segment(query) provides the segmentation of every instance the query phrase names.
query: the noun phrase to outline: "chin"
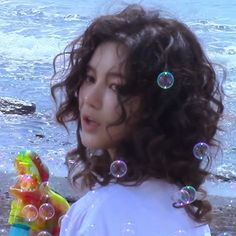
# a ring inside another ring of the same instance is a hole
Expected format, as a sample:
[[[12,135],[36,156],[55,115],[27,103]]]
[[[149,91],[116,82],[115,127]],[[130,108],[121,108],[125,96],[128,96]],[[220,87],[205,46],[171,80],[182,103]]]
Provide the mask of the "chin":
[[[113,144],[106,139],[104,141],[104,138],[100,136],[100,138],[96,136],[97,137],[88,135],[84,134],[86,133],[81,132],[80,131],[80,136],[81,142],[86,148],[95,149],[104,149],[102,150],[109,149],[112,145]]]
[[[87,148],[91,148],[92,150],[92,148],[96,148],[97,145],[93,145],[95,144],[91,142],[88,142],[81,140],[81,142],[83,145],[84,146]]]
[[[96,149],[103,149],[103,145],[102,144],[97,142],[98,141],[92,140],[88,140],[81,138],[81,142],[83,145],[84,146],[87,148]]]
[[[81,139],[81,142],[83,145],[84,146],[87,148],[92,149],[99,149],[106,150],[110,148],[111,148],[111,146],[104,143],[99,142],[95,141],[97,142],[93,141],[95,142],[90,141],[86,141]]]

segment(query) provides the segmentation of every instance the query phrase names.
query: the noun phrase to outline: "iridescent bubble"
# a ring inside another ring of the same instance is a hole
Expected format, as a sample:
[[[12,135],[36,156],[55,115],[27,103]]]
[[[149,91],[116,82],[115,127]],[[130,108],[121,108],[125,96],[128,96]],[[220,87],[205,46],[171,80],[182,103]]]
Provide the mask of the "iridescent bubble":
[[[217,236],[231,236],[233,235],[229,232],[222,232]]]
[[[182,195],[181,201],[182,201],[187,204],[190,204],[196,200],[196,191],[194,187],[190,186],[186,186],[182,188],[181,191],[186,192],[188,192],[188,197],[186,198],[187,195],[185,194]]]
[[[209,147],[206,143],[202,142],[200,142],[196,144],[193,149],[193,154],[195,157],[196,158],[199,160],[207,159],[209,155]]]
[[[35,221],[36,220],[38,216],[38,212],[37,208],[34,205],[30,204],[25,206],[24,206],[21,212],[23,217],[29,222]]]
[[[190,186],[186,186],[182,188],[177,192],[175,193],[174,198],[174,206],[179,207],[189,204],[190,204],[196,200],[196,191],[194,187]]]
[[[135,230],[135,226],[132,222],[128,222],[124,224],[122,228],[122,236],[129,236],[136,235]]]
[[[39,209],[39,215],[42,219],[47,220],[48,220],[54,217],[55,213],[55,210],[53,206],[49,203],[45,203],[41,205]]]
[[[127,172],[127,166],[125,162],[121,160],[115,160],[117,161],[113,161],[110,166],[110,172],[114,177],[119,178],[124,177]]]
[[[8,231],[6,229],[2,228],[1,230],[0,228],[0,236],[7,236],[8,235]]]
[[[173,198],[174,202],[174,206],[177,207],[181,207],[185,205],[186,205],[185,201],[190,198],[188,191],[186,191],[182,189],[178,190],[174,195]]]
[[[41,231],[36,235],[39,236],[52,236],[52,234],[47,231]]]
[[[157,83],[160,88],[164,89],[168,89],[172,87],[174,83],[174,75],[173,77],[172,73],[165,71],[161,73],[160,73],[157,78]]]
[[[19,175],[17,178],[17,180],[15,186],[17,188],[24,192],[27,191],[32,191],[30,192],[36,191],[36,190],[38,186],[37,178],[36,180],[32,175],[26,174],[22,175]]]

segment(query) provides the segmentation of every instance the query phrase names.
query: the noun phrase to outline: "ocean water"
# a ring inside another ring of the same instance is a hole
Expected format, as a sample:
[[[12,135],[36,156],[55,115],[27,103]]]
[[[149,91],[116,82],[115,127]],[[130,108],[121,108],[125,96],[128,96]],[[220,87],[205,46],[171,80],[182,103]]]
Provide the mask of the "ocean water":
[[[116,11],[129,3],[141,3],[146,6],[158,8],[166,13],[183,21],[197,34],[210,59],[214,62],[219,63],[227,68],[227,79],[224,84],[226,93],[225,102],[225,115],[220,125],[226,131],[216,134],[222,142],[222,152],[218,153],[217,157],[212,167],[212,172],[225,176],[236,176],[236,42],[236,1],[210,0],[206,1],[200,0],[179,0],[177,5],[176,0],[154,1],[148,0],[139,1],[79,0],[70,1],[66,0],[55,1],[51,0],[0,0],[0,97],[6,96],[21,99],[35,103],[37,107],[36,114],[25,116],[0,114],[0,172],[14,172],[13,161],[16,154],[23,149],[30,149],[36,151],[48,165],[52,175],[61,176],[66,176],[67,172],[64,163],[65,153],[76,145],[74,128],[71,124],[72,131],[68,135],[65,130],[56,124],[54,120],[54,104],[50,96],[50,78],[53,72],[52,63],[54,56],[63,50],[66,45],[85,29],[95,16]]]

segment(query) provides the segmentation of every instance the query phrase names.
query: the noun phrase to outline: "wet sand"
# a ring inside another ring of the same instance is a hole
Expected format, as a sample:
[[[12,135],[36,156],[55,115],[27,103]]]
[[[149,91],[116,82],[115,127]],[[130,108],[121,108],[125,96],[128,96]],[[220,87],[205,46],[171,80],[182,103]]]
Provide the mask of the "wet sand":
[[[236,198],[231,198],[216,196],[209,196],[209,200],[210,200],[213,206],[213,220],[210,225],[212,236],[219,236],[220,233],[226,232],[230,232],[232,236],[236,236]],[[0,173],[0,230],[4,229],[6,231],[9,229],[9,225],[7,223],[8,216],[10,208],[10,204],[12,199],[8,192],[8,188],[14,183],[14,176],[8,174],[4,174]],[[50,184],[53,188],[55,190],[60,193],[71,202],[80,197],[79,193],[75,192],[70,186],[66,178],[58,177],[52,177],[50,180]]]

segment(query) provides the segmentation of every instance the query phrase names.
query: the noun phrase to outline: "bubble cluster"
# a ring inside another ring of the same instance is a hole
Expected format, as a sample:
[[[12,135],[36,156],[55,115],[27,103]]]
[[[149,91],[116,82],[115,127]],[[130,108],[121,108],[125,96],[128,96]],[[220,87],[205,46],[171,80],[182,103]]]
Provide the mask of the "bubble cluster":
[[[161,73],[160,73],[157,78],[157,83],[160,88],[164,89],[168,89],[172,87],[174,83],[174,75],[173,77],[172,73],[165,71]]]
[[[124,177],[127,172],[127,166],[125,162],[121,160],[115,160],[117,161],[113,161],[110,166],[110,172],[114,177],[119,178]]]
[[[196,191],[194,187],[190,186],[185,186],[182,188],[174,194],[173,198],[174,202],[174,206],[179,207],[184,206],[190,204],[196,200]]]
[[[196,144],[193,149],[193,153],[194,157],[201,161],[207,159],[209,155],[209,147],[206,143],[202,142],[200,142]]]
[[[33,176],[28,174],[23,174],[25,175],[20,175],[17,177],[16,184],[15,186],[21,190],[22,191],[29,191],[31,192],[36,191],[38,185],[37,181]]]
[[[39,215],[42,219],[47,220],[48,220],[54,217],[55,213],[55,210],[53,206],[49,203],[45,203],[41,205],[39,209]]]
[[[27,204],[29,205],[25,205],[22,210],[21,212],[23,217],[24,217],[26,221],[31,222],[36,220],[38,216],[38,212],[37,208],[33,205],[31,204]]]

